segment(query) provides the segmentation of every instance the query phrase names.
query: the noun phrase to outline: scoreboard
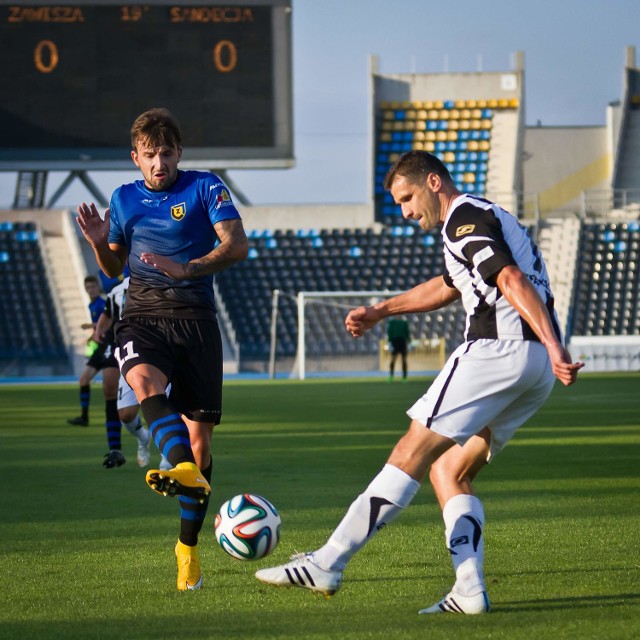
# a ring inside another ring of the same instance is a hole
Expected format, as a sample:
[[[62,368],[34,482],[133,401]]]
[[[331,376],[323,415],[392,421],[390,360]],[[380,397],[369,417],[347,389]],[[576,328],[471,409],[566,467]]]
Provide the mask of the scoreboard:
[[[293,165],[291,63],[291,0],[208,1],[172,2],[153,0],[125,4],[108,0],[72,1],[61,4],[0,1],[0,170],[52,170],[131,169],[129,128],[138,115],[151,107],[166,107],[174,114],[183,131],[184,152],[181,166],[197,168],[284,167]]]

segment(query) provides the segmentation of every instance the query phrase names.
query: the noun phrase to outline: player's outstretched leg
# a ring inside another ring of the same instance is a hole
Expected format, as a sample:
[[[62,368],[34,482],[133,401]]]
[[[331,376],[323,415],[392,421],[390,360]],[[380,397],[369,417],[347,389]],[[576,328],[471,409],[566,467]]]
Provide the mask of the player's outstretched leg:
[[[328,597],[334,595],[341,586],[342,576],[342,571],[328,571],[321,568],[313,562],[313,554],[302,554],[293,555],[290,562],[280,566],[258,570],[255,575],[257,579],[264,583],[276,586],[304,588],[321,593]]]
[[[325,545],[313,553],[294,556],[291,562],[281,566],[258,571],[255,576],[260,581],[277,586],[292,586],[305,588],[329,595],[334,594],[340,586],[343,571],[351,557],[374,535],[387,524],[393,521],[409,504],[419,488],[419,483],[403,471],[391,464],[386,464],[361,495],[353,502],[348,511]]]

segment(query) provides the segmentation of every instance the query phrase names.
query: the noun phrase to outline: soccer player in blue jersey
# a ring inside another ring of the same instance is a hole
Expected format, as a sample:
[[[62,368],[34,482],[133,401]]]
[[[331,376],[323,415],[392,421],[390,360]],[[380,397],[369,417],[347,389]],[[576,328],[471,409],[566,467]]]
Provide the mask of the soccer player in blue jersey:
[[[224,183],[213,173],[178,170],[182,152],[182,134],[176,121],[167,109],[155,108],[140,114],[131,127],[132,160],[142,173],[142,180],[116,188],[103,220],[94,204],[80,204],[77,220],[103,271],[111,277],[121,272],[128,261],[131,278],[122,319],[116,324],[116,355],[122,372],[137,398],[155,444],[173,466],[172,470],[150,469],[146,477],[149,487],[161,495],[178,495],[180,505],[181,526],[175,552],[178,564],[178,590],[198,590],[203,583],[196,541],[207,511],[212,468],[211,445],[213,428],[221,419],[222,371],[222,349],[212,285],[213,274],[246,258],[249,249],[241,218]],[[168,383],[172,383],[169,398],[165,393]]]
[[[343,571],[351,558],[378,531],[397,517],[410,503],[428,474],[443,513],[446,541],[457,576],[453,587],[443,599],[419,611],[423,614],[446,613],[480,614],[490,610],[483,572],[484,520],[483,504],[472,492],[472,481],[493,456],[500,452],[517,430],[545,401],[556,378],[566,386],[575,382],[582,363],[574,363],[562,343],[546,269],[540,251],[516,218],[491,202],[458,191],[445,165],[434,155],[417,150],[403,155],[389,172],[384,182],[406,219],[416,221],[427,231],[441,223],[444,246],[445,273],[391,299],[350,311],[345,322],[348,332],[358,338],[386,317],[436,310],[460,298],[468,315],[464,342],[456,349],[424,395],[407,412],[411,420],[407,433],[399,440],[384,467],[354,502],[325,545],[311,553],[297,555],[287,564],[257,571],[256,578],[271,585],[301,587],[331,595],[340,589]]]

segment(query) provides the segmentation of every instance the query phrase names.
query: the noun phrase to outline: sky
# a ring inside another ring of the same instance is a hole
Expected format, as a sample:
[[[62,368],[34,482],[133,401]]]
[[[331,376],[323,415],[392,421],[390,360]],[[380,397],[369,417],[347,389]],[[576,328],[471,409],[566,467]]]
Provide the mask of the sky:
[[[512,70],[513,53],[524,51],[526,123],[563,126],[604,125],[608,103],[621,99],[626,46],[636,46],[636,66],[640,66],[640,0],[458,0],[454,3],[438,0],[292,0],[294,148],[296,168],[275,170],[235,170],[228,174],[252,205],[366,203],[369,199],[369,90],[370,56],[377,55],[379,73],[426,73]],[[90,172],[90,176],[107,198],[119,184],[139,179],[134,167],[131,172]],[[75,208],[80,201],[91,200],[91,195],[77,180],[54,206]],[[10,208],[15,190],[16,173],[0,173],[0,208]],[[49,175],[47,198],[52,194],[67,174],[59,172]]]

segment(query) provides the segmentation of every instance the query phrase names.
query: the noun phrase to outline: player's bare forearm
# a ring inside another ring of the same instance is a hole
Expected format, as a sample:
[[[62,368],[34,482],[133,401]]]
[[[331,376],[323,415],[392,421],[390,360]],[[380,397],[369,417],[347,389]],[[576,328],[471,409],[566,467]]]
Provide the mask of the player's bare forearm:
[[[192,278],[221,271],[236,263],[247,258],[249,245],[241,220],[237,219],[219,222],[214,226],[219,239],[219,244],[212,252],[201,258],[193,260],[188,263],[188,277]]]
[[[556,335],[547,309],[537,291],[522,271],[517,266],[509,266],[502,269],[496,278],[496,282],[500,290],[508,301],[529,325],[548,351],[554,375],[566,386],[576,382],[578,371],[585,365],[580,362],[573,363],[570,355],[561,343]]]
[[[428,312],[444,307],[461,296],[458,291],[447,286],[442,276],[437,276],[399,295],[380,302],[370,307],[360,307],[351,311],[347,316],[345,323],[346,329],[355,337],[360,337],[378,322],[386,317],[408,313]]]
[[[460,297],[459,291],[446,285],[443,276],[437,276],[399,295],[377,303],[374,308],[383,314],[382,318],[409,313],[422,313],[437,310],[449,304]]]

